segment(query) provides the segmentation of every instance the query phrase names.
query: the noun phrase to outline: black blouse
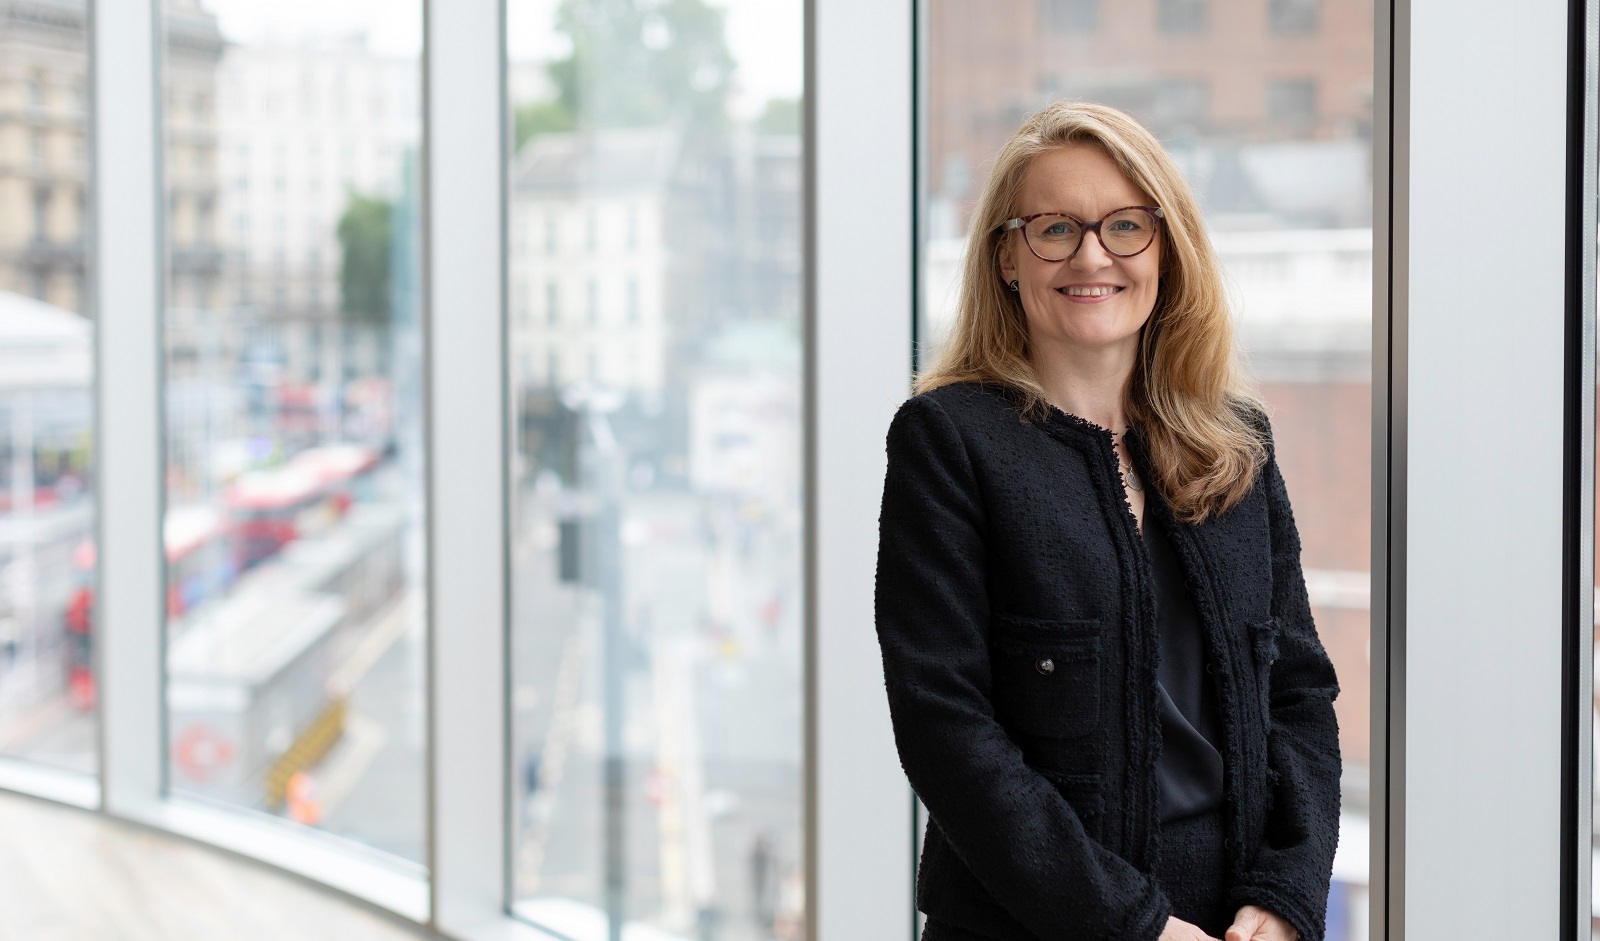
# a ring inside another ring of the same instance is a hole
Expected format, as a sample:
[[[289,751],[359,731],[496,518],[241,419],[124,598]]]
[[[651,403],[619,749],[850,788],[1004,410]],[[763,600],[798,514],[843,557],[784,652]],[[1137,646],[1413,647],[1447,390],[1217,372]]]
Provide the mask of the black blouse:
[[[1158,677],[1161,705],[1162,746],[1156,769],[1159,788],[1159,819],[1162,824],[1220,808],[1224,796],[1223,760],[1218,747],[1223,735],[1216,690],[1207,668],[1205,641],[1195,603],[1186,585],[1181,565],[1166,530],[1147,512],[1142,520],[1143,538],[1151,560],[1155,586],[1160,659]]]

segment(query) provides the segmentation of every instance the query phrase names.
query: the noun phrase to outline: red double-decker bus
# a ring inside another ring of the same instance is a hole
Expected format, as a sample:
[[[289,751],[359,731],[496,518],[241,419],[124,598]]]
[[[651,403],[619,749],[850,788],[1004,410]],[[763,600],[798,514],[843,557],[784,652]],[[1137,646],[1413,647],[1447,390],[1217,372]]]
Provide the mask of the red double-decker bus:
[[[163,535],[166,564],[166,606],[169,619],[180,617],[199,603],[228,586],[235,573],[220,514],[208,506],[187,506],[170,509],[164,522]],[[95,690],[90,649],[95,607],[94,580],[97,552],[93,539],[84,539],[73,552],[74,585],[65,614],[65,625],[68,638],[67,683],[69,698],[77,708],[86,709],[93,707]]]
[[[271,557],[294,540],[319,535],[345,515],[353,501],[369,497],[370,477],[381,457],[375,449],[358,445],[329,445],[306,449],[279,467],[242,474],[228,489],[225,498],[229,534],[237,567],[241,572]]]

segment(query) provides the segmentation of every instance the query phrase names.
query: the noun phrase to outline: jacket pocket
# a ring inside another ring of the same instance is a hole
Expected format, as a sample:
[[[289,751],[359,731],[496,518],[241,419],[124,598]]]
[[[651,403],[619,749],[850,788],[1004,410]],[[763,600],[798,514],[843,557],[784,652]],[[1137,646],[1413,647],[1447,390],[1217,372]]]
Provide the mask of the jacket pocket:
[[[993,699],[998,720],[1010,731],[1035,738],[1074,738],[1090,734],[1098,727],[1101,694],[1099,670],[1100,622],[1093,620],[1040,620],[998,615],[993,619],[992,656]]]
[[[1036,768],[1039,773],[1054,785],[1073,807],[1081,819],[1086,822],[1100,815],[1104,808],[1104,797],[1102,789],[1102,775],[1098,773],[1080,774],[1069,774],[1046,769]]]
[[[1274,618],[1269,618],[1249,623],[1248,628],[1254,662],[1259,705],[1264,729],[1271,729],[1271,673],[1279,654],[1278,643],[1278,626]]]

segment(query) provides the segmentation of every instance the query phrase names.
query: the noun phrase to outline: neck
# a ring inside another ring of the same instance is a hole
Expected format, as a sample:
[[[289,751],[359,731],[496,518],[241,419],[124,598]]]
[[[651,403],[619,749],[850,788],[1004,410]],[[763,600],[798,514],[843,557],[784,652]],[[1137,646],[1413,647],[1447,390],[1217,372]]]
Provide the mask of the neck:
[[[1050,404],[1118,434],[1127,427],[1127,398],[1136,354],[1134,349],[1080,350],[1044,349],[1036,347],[1033,357],[1035,371]]]

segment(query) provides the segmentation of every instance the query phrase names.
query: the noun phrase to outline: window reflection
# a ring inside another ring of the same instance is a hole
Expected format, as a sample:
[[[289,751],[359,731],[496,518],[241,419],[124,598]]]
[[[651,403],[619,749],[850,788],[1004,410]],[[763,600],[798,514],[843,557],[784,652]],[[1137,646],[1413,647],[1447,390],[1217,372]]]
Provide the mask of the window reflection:
[[[1345,816],[1327,934],[1335,941],[1366,937],[1369,690],[1371,202],[1371,7],[1351,0],[1276,0],[1266,5],[1235,0],[1156,0],[1148,17],[1104,14],[1090,43],[1062,25],[1077,22],[1079,4],[1060,2],[1010,6],[1005,14],[957,0],[929,0],[929,93],[927,238],[922,248],[927,344],[937,347],[956,303],[968,207],[982,185],[985,164],[1030,111],[1057,97],[1087,98],[1128,110],[1149,127],[1183,167],[1206,210],[1209,231],[1231,281],[1243,345],[1273,419],[1279,461],[1293,497],[1309,591],[1319,632],[1338,670],[1342,691],[1337,701],[1345,766]]]
[[[82,92],[88,76],[88,36],[83,4],[53,4],[49,31],[16,16],[0,20],[0,141],[5,141],[10,165],[0,170],[0,258],[0,754],[76,771],[91,772],[95,765],[94,680],[91,665],[91,617],[95,560],[90,537],[95,523],[91,474],[93,439],[92,383],[94,330],[86,305],[86,145],[88,127]]]
[[[575,939],[603,939],[626,926],[664,938],[764,941],[801,937],[801,604],[799,111],[801,7],[797,2],[512,1],[509,6],[511,124],[516,132],[509,176],[511,281],[536,286],[535,317],[512,319],[509,356],[515,422],[512,724],[518,764],[514,874],[518,913]]]
[[[417,273],[421,9],[416,2],[376,6],[356,0],[296,6],[289,17],[241,0],[166,0],[163,126],[168,197],[165,344],[167,659],[170,780],[173,791],[322,828],[419,864],[423,860],[422,479]]]

